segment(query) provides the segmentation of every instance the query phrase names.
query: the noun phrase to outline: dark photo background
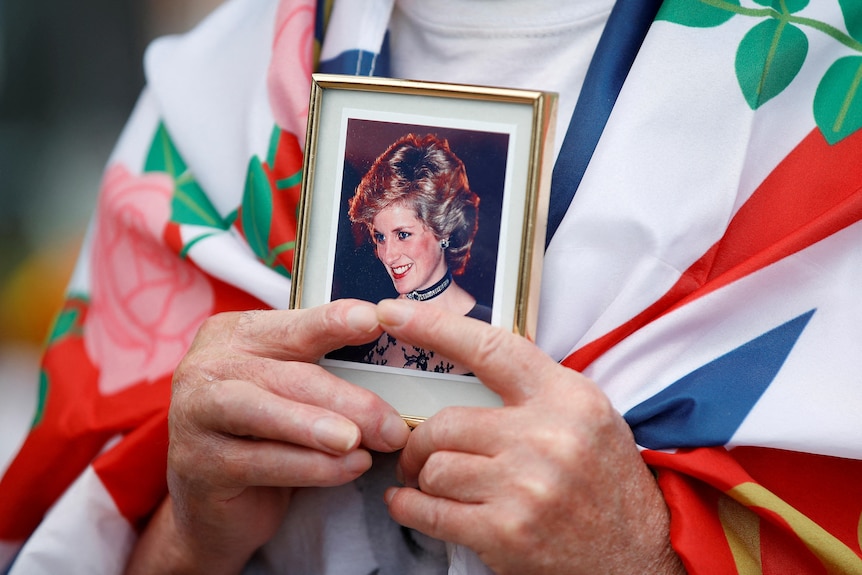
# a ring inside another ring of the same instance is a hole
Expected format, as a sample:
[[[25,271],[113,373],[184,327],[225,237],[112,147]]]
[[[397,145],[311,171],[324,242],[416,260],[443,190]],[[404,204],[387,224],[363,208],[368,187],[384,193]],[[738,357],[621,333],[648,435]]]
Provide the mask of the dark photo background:
[[[382,263],[377,259],[367,231],[363,229],[354,230],[347,215],[348,202],[361,178],[368,170],[376,158],[394,141],[411,132],[420,135],[431,133],[448,141],[451,149],[464,163],[471,189],[480,197],[478,230],[471,252],[471,256],[464,274],[455,278],[456,282],[474,296],[478,302],[490,307],[493,299],[509,138],[508,134],[431,126],[351,119],[348,124],[333,280],[332,299],[356,298],[374,302],[398,295]]]

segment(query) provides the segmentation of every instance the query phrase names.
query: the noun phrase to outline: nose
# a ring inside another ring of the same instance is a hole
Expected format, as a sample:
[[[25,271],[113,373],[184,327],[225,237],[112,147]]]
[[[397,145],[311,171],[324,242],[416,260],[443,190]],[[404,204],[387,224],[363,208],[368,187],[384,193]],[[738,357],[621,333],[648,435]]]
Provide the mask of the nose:
[[[400,250],[391,242],[384,242],[377,244],[377,254],[380,261],[387,265],[390,265],[397,261],[401,254]]]

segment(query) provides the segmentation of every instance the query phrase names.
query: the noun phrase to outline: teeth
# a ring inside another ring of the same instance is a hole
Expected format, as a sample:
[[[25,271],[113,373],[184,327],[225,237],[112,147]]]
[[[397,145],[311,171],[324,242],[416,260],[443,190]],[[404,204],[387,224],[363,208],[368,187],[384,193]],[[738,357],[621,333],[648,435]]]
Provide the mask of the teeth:
[[[410,267],[409,263],[408,265],[399,266],[397,267],[393,267],[392,269],[395,274],[400,275],[406,272]]]

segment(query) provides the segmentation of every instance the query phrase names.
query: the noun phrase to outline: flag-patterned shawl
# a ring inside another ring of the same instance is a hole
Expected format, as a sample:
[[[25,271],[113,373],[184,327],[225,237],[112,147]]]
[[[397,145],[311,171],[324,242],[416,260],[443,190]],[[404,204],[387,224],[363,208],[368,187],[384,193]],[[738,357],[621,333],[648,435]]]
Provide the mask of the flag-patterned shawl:
[[[551,356],[597,380],[630,424],[671,508],[671,541],[691,573],[862,573],[862,297],[862,35],[862,2],[850,0],[664,0],[657,12],[619,0],[598,49],[555,171],[552,224],[544,271],[538,342]],[[120,571],[137,532],[164,496],[170,375],[204,318],[218,311],[287,306],[310,74],[317,61],[321,70],[386,75],[386,29],[391,0],[315,4],[312,0],[231,0],[190,35],[155,42],[146,56],[148,84],[106,168],[97,209],[74,276],[46,347],[39,385],[40,402],[28,438],[0,483],[0,568],[19,556],[12,572],[112,573]]]

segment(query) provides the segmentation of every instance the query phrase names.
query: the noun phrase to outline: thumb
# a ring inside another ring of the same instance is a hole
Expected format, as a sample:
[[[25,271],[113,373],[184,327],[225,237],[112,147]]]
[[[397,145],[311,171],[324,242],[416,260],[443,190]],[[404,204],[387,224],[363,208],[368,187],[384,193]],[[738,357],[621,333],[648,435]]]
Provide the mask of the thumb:
[[[384,300],[377,305],[377,318],[383,329],[398,338],[441,354],[450,359],[469,368],[483,384],[501,396],[506,405],[523,404],[538,392],[543,381],[547,381],[545,371],[559,369],[559,365],[533,344],[524,338],[481,321],[445,311],[435,306],[404,300]]]
[[[376,340],[382,332],[377,319],[374,305],[364,301],[344,299],[307,309],[254,312],[246,312],[237,326],[235,344],[247,352],[275,359],[314,362],[326,353],[347,345],[357,345]]]

